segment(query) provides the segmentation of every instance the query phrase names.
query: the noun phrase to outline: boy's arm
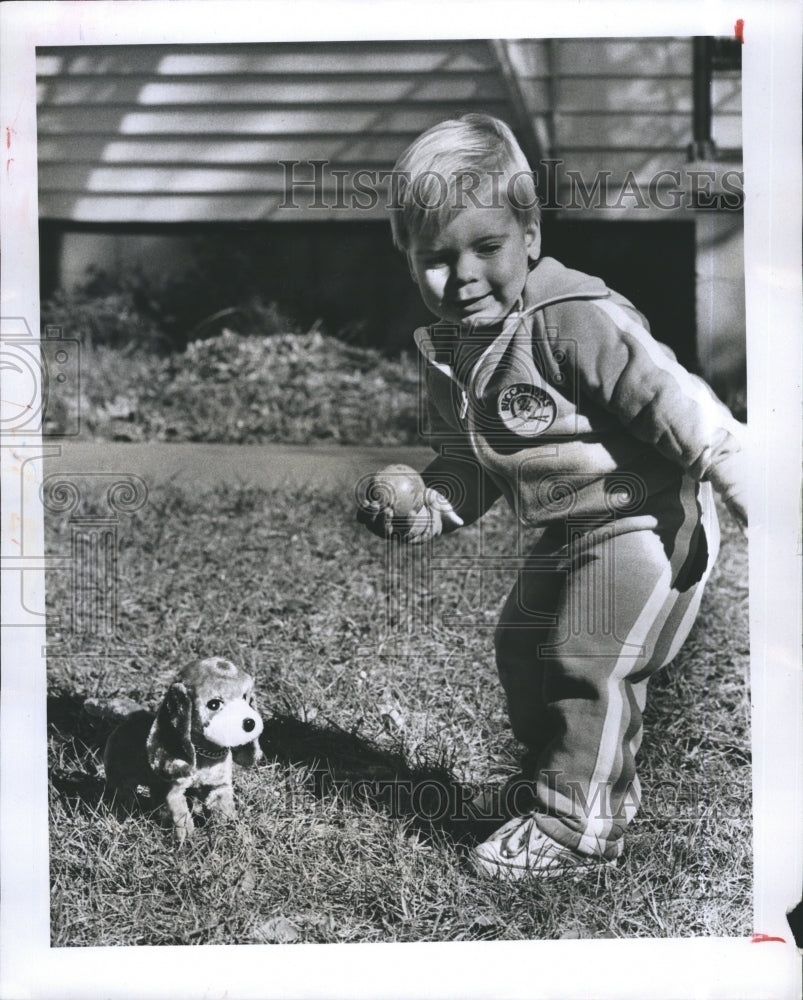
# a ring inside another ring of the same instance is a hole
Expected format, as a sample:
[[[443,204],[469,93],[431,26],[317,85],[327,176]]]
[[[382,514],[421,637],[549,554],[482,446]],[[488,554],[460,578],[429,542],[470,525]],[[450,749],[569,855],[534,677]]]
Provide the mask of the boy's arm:
[[[688,372],[640,323],[636,313],[609,299],[594,301],[591,305],[597,312],[593,323],[576,342],[576,371],[582,386],[592,399],[613,413],[635,437],[654,446],[662,454],[680,465],[697,481],[710,481],[740,523],[746,526],[746,454],[744,445],[746,428],[736,420],[702,380]]]
[[[381,474],[371,478],[367,491],[358,489],[357,519],[379,537],[394,538],[409,544],[419,544],[452,531],[479,518],[500,497],[501,490],[484,472],[471,451],[457,415],[449,405],[452,397],[452,386],[432,385],[427,376],[427,427],[420,429],[422,436],[438,454],[421,473],[423,484],[423,502],[418,510],[399,514],[391,501],[382,506],[379,500],[384,490],[380,487],[372,498],[373,488]],[[439,391],[443,397],[440,408],[436,401]],[[389,467],[381,472],[391,472]]]

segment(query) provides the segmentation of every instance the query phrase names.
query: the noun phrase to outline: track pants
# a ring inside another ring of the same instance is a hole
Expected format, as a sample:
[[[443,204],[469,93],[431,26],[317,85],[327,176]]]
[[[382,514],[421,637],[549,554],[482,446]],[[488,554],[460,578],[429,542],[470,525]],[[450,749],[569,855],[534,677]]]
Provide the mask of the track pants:
[[[685,477],[680,488],[658,502],[659,517],[644,514],[575,533],[559,550],[560,568],[524,569],[506,603],[495,636],[497,663],[515,736],[526,746],[525,775],[535,782],[538,827],[557,841],[582,853],[614,858],[621,852],[623,834],[641,799],[634,760],[642,739],[642,719],[649,677],[676,655],[693,625],[719,545],[719,531],[711,488]]]

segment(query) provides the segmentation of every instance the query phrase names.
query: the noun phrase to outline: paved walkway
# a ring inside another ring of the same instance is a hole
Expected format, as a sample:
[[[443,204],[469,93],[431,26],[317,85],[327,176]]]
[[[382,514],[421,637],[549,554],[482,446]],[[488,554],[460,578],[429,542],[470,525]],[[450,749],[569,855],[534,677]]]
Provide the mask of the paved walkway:
[[[274,444],[256,445],[237,445],[194,443],[164,443],[74,442],[61,440],[58,444],[61,454],[45,459],[45,474],[62,473],[130,473],[141,477],[149,486],[172,481],[184,487],[207,488],[224,481],[266,487],[307,483],[314,486],[335,485],[353,485],[359,477],[392,462],[403,462],[420,469],[431,459],[433,453],[425,447],[371,447],[324,445],[295,446]]]

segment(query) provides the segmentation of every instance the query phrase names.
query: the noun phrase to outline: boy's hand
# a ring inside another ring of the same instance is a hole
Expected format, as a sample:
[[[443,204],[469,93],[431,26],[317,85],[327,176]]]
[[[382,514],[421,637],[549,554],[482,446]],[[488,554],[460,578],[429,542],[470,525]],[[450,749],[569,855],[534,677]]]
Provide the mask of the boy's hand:
[[[395,516],[392,506],[374,510],[362,506],[358,508],[357,519],[379,537],[394,538],[409,544],[416,545],[432,539],[442,534],[445,528],[456,528],[463,525],[463,521],[443,495],[430,487],[424,490],[424,501],[419,509],[404,517]]]
[[[391,465],[361,482],[357,490],[358,509],[357,519],[380,537],[393,538],[412,544],[418,544],[438,536],[447,528],[455,528],[464,524],[447,499],[434,489],[425,487],[420,475],[412,468],[402,465]]]
[[[746,439],[747,431],[745,425],[735,424],[736,430],[734,435],[741,443],[741,447],[720,459],[711,470],[710,477],[712,484],[726,507],[743,532],[748,528],[747,500],[748,462],[747,443]]]
[[[744,534],[748,526],[748,519],[744,496],[740,491],[727,497],[723,498],[724,504]]]
[[[419,544],[439,536],[447,529],[453,529],[462,526],[464,522],[456,512],[449,501],[443,495],[433,488],[426,488],[424,496],[424,503],[418,511],[406,520],[410,522],[409,530],[401,538],[409,544]]]

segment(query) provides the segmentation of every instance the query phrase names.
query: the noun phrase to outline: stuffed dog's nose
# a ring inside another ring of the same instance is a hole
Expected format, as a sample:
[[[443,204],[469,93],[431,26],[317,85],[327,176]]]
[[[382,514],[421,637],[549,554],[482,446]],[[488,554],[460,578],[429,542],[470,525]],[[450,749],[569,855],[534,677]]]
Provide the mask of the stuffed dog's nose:
[[[251,732],[255,727],[256,723],[253,718],[247,718],[243,720],[243,729],[247,732]]]

